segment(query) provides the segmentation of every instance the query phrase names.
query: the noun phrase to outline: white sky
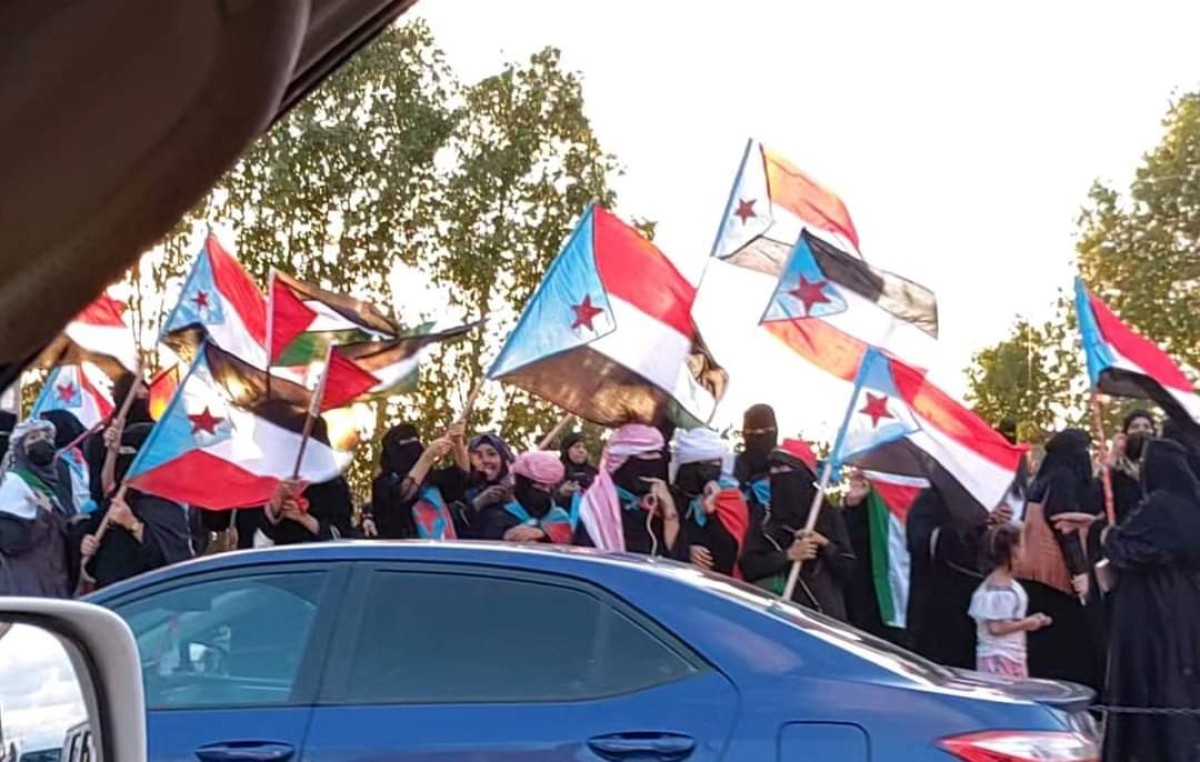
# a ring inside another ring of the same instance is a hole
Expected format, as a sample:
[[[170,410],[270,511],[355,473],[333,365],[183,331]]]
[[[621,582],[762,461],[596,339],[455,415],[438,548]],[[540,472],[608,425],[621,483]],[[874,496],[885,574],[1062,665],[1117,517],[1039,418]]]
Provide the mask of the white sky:
[[[658,220],[658,244],[692,274],[707,256],[745,139],[752,134],[838,192],[850,207],[868,260],[930,286],[938,294],[944,355],[932,374],[952,393],[965,391],[962,372],[974,351],[1003,337],[1016,314],[1044,317],[1057,289],[1070,284],[1076,216],[1095,177],[1126,184],[1141,154],[1156,142],[1171,93],[1200,85],[1200,56],[1195,52],[1200,6],[1196,0],[1120,2],[1070,0],[994,2],[738,0],[734,2],[527,0],[423,0],[414,13],[427,19],[453,67],[467,82],[495,72],[505,60],[525,57],[546,45],[561,47],[565,66],[583,72],[587,111],[605,149],[617,154],[627,173],[616,179],[620,214]],[[743,389],[724,405],[719,419],[734,420],[758,390]],[[801,426],[802,412],[785,404],[783,426]]]
[[[26,625],[15,625],[0,638],[0,716],[5,750],[14,741],[21,752],[39,749],[61,747],[66,730],[87,718],[79,683],[65,649],[55,637],[43,629]]]

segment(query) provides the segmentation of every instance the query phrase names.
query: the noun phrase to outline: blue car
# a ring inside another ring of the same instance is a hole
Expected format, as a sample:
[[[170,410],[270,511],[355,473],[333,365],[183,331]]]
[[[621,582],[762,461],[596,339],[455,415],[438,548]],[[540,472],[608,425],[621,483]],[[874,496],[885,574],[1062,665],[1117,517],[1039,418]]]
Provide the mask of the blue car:
[[[1008,682],[948,669],[738,582],[671,562],[569,549],[464,543],[347,542],[224,554],[175,566],[99,591],[90,599],[116,611],[134,631],[142,658],[151,760],[218,762],[379,762],[386,760],[477,762],[796,760],[1095,760],[1097,753],[1086,689],[1047,681]]]

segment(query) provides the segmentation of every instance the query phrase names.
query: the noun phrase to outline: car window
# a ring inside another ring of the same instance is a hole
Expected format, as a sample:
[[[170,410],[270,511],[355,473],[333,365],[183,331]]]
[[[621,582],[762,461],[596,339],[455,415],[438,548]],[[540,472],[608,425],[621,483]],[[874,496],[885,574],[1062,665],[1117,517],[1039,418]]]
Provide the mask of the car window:
[[[465,575],[382,571],[373,576],[345,698],[349,703],[570,701],[625,693],[680,679],[696,671],[693,665],[640,625],[603,600],[582,590],[529,581]]]
[[[882,639],[856,629],[825,615],[789,601],[784,601],[761,588],[719,575],[681,567],[663,571],[691,584],[728,599],[764,612],[819,638],[893,672],[921,681],[936,682],[952,675],[946,668]]]
[[[171,588],[113,608],[132,628],[141,654],[147,709],[163,709],[286,704],[290,698],[328,576],[319,570],[223,579]]]

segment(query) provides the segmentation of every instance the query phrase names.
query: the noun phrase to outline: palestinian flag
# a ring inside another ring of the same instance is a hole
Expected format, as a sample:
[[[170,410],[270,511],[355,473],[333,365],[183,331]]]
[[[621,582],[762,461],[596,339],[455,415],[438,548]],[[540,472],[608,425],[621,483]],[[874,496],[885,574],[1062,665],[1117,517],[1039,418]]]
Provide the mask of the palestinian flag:
[[[1175,361],[1155,343],[1137,333],[1125,324],[1096,296],[1088,292],[1080,278],[1075,283],[1077,316],[1092,387],[1109,395],[1153,400],[1176,421],[1189,422],[1200,428],[1200,398],[1190,380]]]
[[[127,305],[103,293],[71,320],[60,335],[42,353],[39,360],[40,368],[51,368],[58,365],[76,365],[85,361],[92,363],[113,380],[127,372],[136,372],[139,366],[139,355],[133,332],[123,318]]]
[[[321,407],[322,411],[343,407],[357,401],[415,391],[418,382],[420,361],[428,354],[434,344],[464,336],[478,324],[470,324],[440,331],[430,331],[388,341],[364,342],[335,347],[331,352]]]
[[[584,419],[609,427],[631,422],[658,424],[669,420],[690,429],[709,420],[725,385],[725,374],[710,358],[690,317],[696,290],[655,245],[603,208],[590,206],[528,303],[489,372],[489,376],[524,389]]]
[[[45,380],[30,413],[30,418],[39,418],[45,411],[62,410],[73,414],[85,428],[90,429],[113,414],[114,404],[111,395],[111,381],[99,368],[90,363],[71,364],[54,367]]]
[[[784,158],[751,138],[745,149],[715,242],[713,256],[721,260],[776,276],[781,272],[790,250],[802,231],[807,229],[858,255],[859,237],[846,206],[838,196]]]
[[[929,382],[922,373],[873,349],[868,349],[855,382],[854,392],[831,455],[835,469],[844,463],[877,472],[927,479],[938,488],[952,510],[964,511],[962,518],[973,521],[1006,502],[1022,475],[1025,447],[1012,445],[974,413]]]
[[[867,500],[873,584],[882,620],[887,626],[901,629],[905,628],[910,585],[910,556],[907,548],[906,523],[909,510],[920,493],[930,485],[925,478],[902,476],[871,471],[865,471],[864,475],[871,487]]]
[[[792,250],[761,322],[767,330],[798,354],[824,370],[847,381],[853,381],[865,351],[873,346],[918,367],[927,367],[937,351],[938,318],[936,298],[931,290],[894,274],[873,267],[804,230]]]
[[[258,367],[266,368],[266,305],[261,291],[235,258],[220,243],[216,236],[210,232],[183,286],[178,302],[164,323],[160,340],[188,362],[194,358],[201,343],[206,341]]]
[[[271,380],[271,396],[268,400],[266,372],[214,346],[204,344],[171,401],[132,464],[125,480],[130,487],[184,504],[215,510],[254,506],[268,502],[280,481],[292,478],[312,394],[300,386],[279,378]],[[325,424],[318,426],[306,444],[298,478],[309,483],[322,482],[337,476],[349,462],[351,441],[330,431]]]
[[[403,332],[396,322],[371,303],[331,292],[278,271],[272,271],[269,290],[271,365],[286,367],[298,367],[325,360],[329,347],[355,343],[383,341],[398,338]]]

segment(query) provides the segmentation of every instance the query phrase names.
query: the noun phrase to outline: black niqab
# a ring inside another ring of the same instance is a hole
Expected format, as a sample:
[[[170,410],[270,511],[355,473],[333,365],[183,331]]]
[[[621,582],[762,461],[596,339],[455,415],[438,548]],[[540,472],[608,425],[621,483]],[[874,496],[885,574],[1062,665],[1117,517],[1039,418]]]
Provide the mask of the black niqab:
[[[668,462],[661,457],[651,459],[635,457],[631,457],[612,473],[613,482],[619,487],[634,495],[640,496],[648,494],[651,489],[651,483],[646,479],[658,479],[666,482],[668,475]]]
[[[1142,474],[1147,497],[1124,524],[1109,532],[1103,545],[1104,552],[1116,573],[1116,584],[1110,596],[1112,620],[1107,703],[1123,706],[1194,709],[1200,705],[1200,555],[1200,484],[1189,462],[1191,455],[1183,445],[1167,440],[1153,440],[1147,445]],[[1200,745],[1200,717],[1194,715],[1124,714],[1109,715],[1104,746],[1105,760],[1165,760],[1169,762],[1192,762]]]
[[[778,445],[778,428],[775,413],[769,405],[757,404],[747,409],[743,421],[743,451],[739,454],[735,467],[735,476],[744,485],[765,475],[769,471],[768,461],[770,454]]]
[[[410,424],[401,424],[391,428],[383,437],[380,458],[380,468],[382,472],[394,474],[402,479],[407,477],[424,452],[424,447],[414,426]]]

